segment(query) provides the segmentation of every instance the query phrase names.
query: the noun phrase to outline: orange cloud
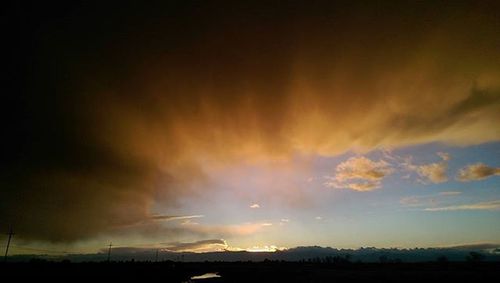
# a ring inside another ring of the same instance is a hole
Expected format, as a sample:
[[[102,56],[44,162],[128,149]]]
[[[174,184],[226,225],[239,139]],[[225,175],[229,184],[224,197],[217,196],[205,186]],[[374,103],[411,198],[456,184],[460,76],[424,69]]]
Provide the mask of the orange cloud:
[[[333,156],[351,149],[362,151],[382,146],[396,147],[431,142],[468,145],[500,140],[498,125],[500,117],[499,17],[490,8],[449,5],[434,13],[434,3],[423,3],[428,9],[415,9],[411,16],[378,4],[360,12],[356,5],[330,9],[309,7],[300,13],[286,14],[281,7],[270,7],[264,22],[249,10],[234,8],[235,13],[213,14],[203,9],[181,11],[179,17],[158,17],[153,26],[116,13],[102,13],[106,18],[96,17],[96,26],[113,21],[107,18],[116,16],[129,21],[123,33],[96,29],[77,19],[70,24],[81,25],[82,33],[72,28],[52,30],[53,25],[43,25],[50,36],[26,35],[34,54],[22,54],[19,59],[33,58],[40,64],[30,65],[22,79],[24,93],[15,96],[5,120],[17,123],[7,129],[0,195],[0,223],[13,223],[22,237],[50,241],[76,241],[109,232],[115,228],[136,223],[148,218],[154,205],[176,206],[183,197],[195,198],[207,194],[208,172],[213,165],[228,168],[242,160],[257,164],[311,154]],[[363,191],[377,189],[390,169],[379,161],[350,160],[328,185]],[[443,169],[438,165],[420,168],[420,174],[432,181],[444,181]],[[278,195],[299,204],[304,203],[299,191],[281,189],[284,195],[268,192],[271,197]],[[253,231],[258,228],[231,227],[232,232]],[[332,17],[333,10],[344,11]]]
[[[491,167],[486,165],[482,163],[475,163],[477,164],[472,164],[467,166],[464,168],[460,169],[457,179],[460,181],[465,182],[478,180],[482,180],[492,176],[499,175],[500,175],[500,168]]]
[[[445,153],[439,152],[436,154],[443,160],[440,162],[438,162],[420,165],[413,165],[411,162],[411,158],[409,159],[403,164],[407,170],[413,171],[417,172],[419,176],[423,178],[423,179],[418,180],[423,183],[427,181],[434,183],[442,183],[448,181],[447,173],[448,167],[448,162],[450,158],[449,154]]]
[[[380,187],[382,179],[393,172],[393,170],[389,164],[383,160],[377,161],[373,161],[365,157],[353,157],[338,165],[335,170],[335,175],[327,178],[330,180],[325,183],[326,186],[336,188],[346,188],[358,191],[370,191]]]

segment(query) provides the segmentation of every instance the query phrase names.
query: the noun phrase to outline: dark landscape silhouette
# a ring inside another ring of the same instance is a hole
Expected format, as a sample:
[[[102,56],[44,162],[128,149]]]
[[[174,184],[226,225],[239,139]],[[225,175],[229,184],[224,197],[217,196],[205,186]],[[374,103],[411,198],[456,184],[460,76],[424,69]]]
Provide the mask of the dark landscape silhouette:
[[[59,261],[50,261],[34,259],[26,262],[5,262],[0,265],[0,270],[5,277],[20,278],[55,278],[89,279],[106,278],[115,280],[122,279],[160,279],[164,282],[189,282],[190,278],[208,273],[216,273],[219,277],[201,280],[204,282],[331,282],[335,280],[383,280],[391,282],[411,282],[435,280],[482,280],[498,278],[500,274],[500,262],[474,262],[470,261],[452,262],[443,259],[432,262],[407,263],[399,261],[377,262],[368,263],[348,261],[344,258],[318,259],[310,261],[303,261],[295,262],[266,260],[257,262],[246,261],[228,262],[179,262],[169,261],[153,262],[149,261],[141,262],[137,261],[107,262],[87,262],[73,263],[67,260]]]
[[[178,253],[161,251],[158,256],[155,250],[127,248],[116,249],[110,254],[105,249],[99,254],[70,254],[61,256],[47,255],[17,255],[8,257],[0,266],[1,272],[9,277],[82,278],[94,278],[103,277],[115,279],[135,278],[140,279],[157,278],[167,282],[185,282],[203,280],[203,282],[330,282],[334,280],[351,280],[355,279],[397,281],[401,280],[414,282],[425,280],[472,280],[497,278],[500,274],[500,253],[497,245],[484,244],[444,248],[390,249],[367,248],[355,249],[338,249],[318,247],[302,247],[274,252],[260,252],[232,251],[201,253]],[[193,277],[206,275],[210,278],[202,279],[189,279]]]

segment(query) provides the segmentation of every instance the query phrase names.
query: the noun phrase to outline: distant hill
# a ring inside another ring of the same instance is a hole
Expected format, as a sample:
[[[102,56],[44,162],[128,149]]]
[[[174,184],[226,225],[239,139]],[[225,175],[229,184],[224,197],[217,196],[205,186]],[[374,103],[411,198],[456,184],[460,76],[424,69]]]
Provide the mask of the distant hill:
[[[465,261],[472,251],[480,254],[481,260],[488,261],[500,261],[500,244],[475,244],[470,245],[436,248],[420,248],[408,249],[367,247],[356,249],[338,249],[329,247],[311,246],[298,247],[274,252],[261,252],[231,251],[200,253],[185,252],[181,253],[160,251],[157,259],[161,261],[167,260],[192,262],[215,261],[262,261],[266,260],[293,261],[322,261],[381,262],[414,262],[435,261],[439,258],[451,261]],[[156,250],[130,247],[131,248],[117,248],[112,251],[111,260],[116,261],[154,261],[156,257]],[[39,255],[19,255],[10,257],[10,261],[26,261],[35,258],[54,260],[68,260],[76,262],[89,261],[105,261],[108,255],[104,252],[93,254],[71,254],[63,256]]]

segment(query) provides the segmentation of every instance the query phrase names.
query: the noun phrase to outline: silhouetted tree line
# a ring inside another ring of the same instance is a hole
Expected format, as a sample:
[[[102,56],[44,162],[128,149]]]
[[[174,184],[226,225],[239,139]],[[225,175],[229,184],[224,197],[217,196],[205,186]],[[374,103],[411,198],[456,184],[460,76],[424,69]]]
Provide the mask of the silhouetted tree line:
[[[470,252],[469,255],[466,256],[466,261],[470,263],[478,263],[482,261],[483,261],[484,257],[485,256],[477,252]]]
[[[310,263],[331,264],[348,264],[352,263],[351,259],[351,255],[347,254],[345,255],[330,256],[320,257],[316,257],[305,259],[300,260],[299,262],[304,263]]]
[[[379,262],[384,264],[385,263],[401,263],[403,262],[402,259],[398,258],[390,258],[390,257],[386,255],[383,255],[379,257]]]

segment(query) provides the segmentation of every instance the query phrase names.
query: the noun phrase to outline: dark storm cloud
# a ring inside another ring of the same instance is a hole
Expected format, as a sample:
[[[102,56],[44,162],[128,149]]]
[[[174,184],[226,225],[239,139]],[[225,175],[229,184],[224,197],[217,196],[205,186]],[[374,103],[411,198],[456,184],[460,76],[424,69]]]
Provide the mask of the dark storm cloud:
[[[229,163],[235,160],[286,157],[295,151],[332,155],[353,147],[371,148],[378,145],[402,145],[433,141],[467,144],[498,140],[500,72],[498,3],[485,1],[464,3],[424,2],[409,4],[329,2],[282,3],[278,2],[242,3],[166,1],[160,4],[123,3],[117,7],[110,4],[72,3],[48,6],[44,4],[7,4],[5,22],[9,66],[1,117],[4,124],[2,139],[0,224],[14,224],[19,237],[52,241],[72,241],[91,237],[148,220],[155,202],[169,208],[179,198],[207,193],[200,184],[207,182],[201,160],[210,159]]]

